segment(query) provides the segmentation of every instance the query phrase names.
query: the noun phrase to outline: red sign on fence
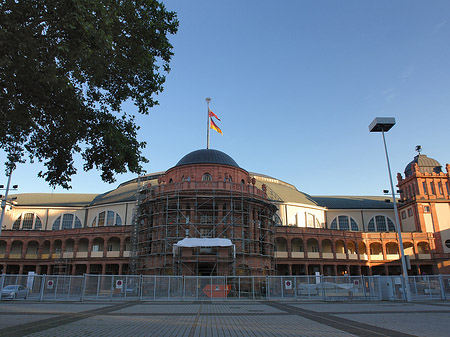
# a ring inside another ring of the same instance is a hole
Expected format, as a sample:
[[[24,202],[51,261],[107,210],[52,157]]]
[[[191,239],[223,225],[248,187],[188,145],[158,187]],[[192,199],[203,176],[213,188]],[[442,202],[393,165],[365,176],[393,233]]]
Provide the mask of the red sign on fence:
[[[231,285],[206,285],[202,290],[208,297],[213,298],[226,298],[229,293],[231,289]]]

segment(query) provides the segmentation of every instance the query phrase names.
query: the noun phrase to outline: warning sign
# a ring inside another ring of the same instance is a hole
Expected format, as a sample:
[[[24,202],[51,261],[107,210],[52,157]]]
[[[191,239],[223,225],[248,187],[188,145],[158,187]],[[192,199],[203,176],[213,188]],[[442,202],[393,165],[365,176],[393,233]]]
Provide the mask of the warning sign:
[[[231,289],[231,285],[206,285],[202,290],[208,297],[213,298],[226,298],[229,293]]]
[[[54,281],[52,280],[48,280],[47,283],[47,288],[49,289],[53,289],[54,283]]]
[[[116,288],[118,289],[122,289],[123,283],[123,281],[121,280],[116,280]]]
[[[285,280],[285,289],[288,290],[292,289],[292,281],[290,280]]]

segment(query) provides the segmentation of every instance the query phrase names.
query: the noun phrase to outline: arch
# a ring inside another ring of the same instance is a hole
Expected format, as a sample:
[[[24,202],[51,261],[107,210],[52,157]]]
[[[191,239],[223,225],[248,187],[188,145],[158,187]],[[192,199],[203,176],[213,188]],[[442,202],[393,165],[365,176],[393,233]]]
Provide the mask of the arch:
[[[287,241],[286,239],[281,237],[277,237],[276,240],[276,246],[275,248],[277,252],[287,252]]]
[[[348,254],[356,254],[356,247],[355,243],[356,242],[351,241],[347,242],[347,250]]]
[[[63,213],[56,218],[52,225],[52,230],[65,230],[75,228],[82,228],[82,224],[80,219],[73,213]]]
[[[108,239],[107,244],[107,251],[120,251],[120,239],[117,237],[112,237]]]
[[[384,215],[376,215],[370,219],[368,223],[368,231],[371,232],[394,232],[395,230],[395,226],[393,221],[388,216]]]
[[[5,240],[0,240],[0,256],[4,256],[6,253],[6,246],[7,244]]]
[[[75,243],[74,239],[70,238],[65,241],[65,252],[72,252],[74,251]]]
[[[303,240],[299,238],[295,238],[291,240],[291,251],[294,252],[304,252]]]
[[[45,240],[43,244],[42,253],[43,254],[50,254],[50,250],[51,244],[49,240]]]
[[[40,218],[36,213],[32,212],[24,212],[17,217],[12,226],[13,231],[14,230],[20,230],[18,229],[27,230],[41,230],[42,228],[42,222]]]
[[[403,243],[404,249],[404,254],[407,255],[412,255],[416,254],[414,252],[414,246],[412,242],[405,242]]]
[[[338,254],[345,254],[345,244],[343,240],[338,240],[335,243],[335,247],[337,255]]]
[[[430,248],[428,242],[419,242],[417,245],[417,250],[419,254],[429,254],[430,252]]]
[[[366,246],[364,242],[360,241],[359,243],[358,241],[358,252],[361,256],[361,254],[366,254]]]
[[[53,254],[60,254],[62,250],[62,240],[58,239],[54,241],[53,244],[54,249]]]
[[[120,214],[112,210],[105,210],[107,211],[102,211],[97,214],[94,218],[91,224],[91,227],[114,226],[121,226],[122,224],[122,220]]]
[[[86,238],[80,238],[78,242],[78,252],[80,252],[87,253],[89,249],[89,240]]]
[[[307,252],[319,252],[319,248],[318,241],[315,239],[311,238],[307,240]]]
[[[388,242],[386,245],[386,254],[399,254],[399,250],[398,246],[396,242]]]
[[[370,247],[370,254],[373,255],[383,255],[383,251],[381,243],[377,242],[372,242],[374,243],[371,243],[369,247]]]
[[[104,239],[99,237],[98,237],[93,240],[92,251],[93,252],[103,252],[104,243]]]
[[[27,246],[26,255],[37,255],[39,250],[39,245],[38,241],[32,240],[27,243]]]
[[[332,243],[331,240],[327,239],[323,239],[325,240],[322,240],[322,253],[333,253],[332,247]]]
[[[23,242],[19,240],[14,240],[11,245],[10,252],[10,254],[17,255],[21,255],[23,244]]]
[[[347,231],[360,231],[359,226],[356,221],[356,220],[351,217],[352,216],[344,215],[337,215],[333,220],[330,225],[330,229],[340,230]]]
[[[204,173],[202,177],[202,181],[212,181],[212,177],[211,174],[207,173]]]

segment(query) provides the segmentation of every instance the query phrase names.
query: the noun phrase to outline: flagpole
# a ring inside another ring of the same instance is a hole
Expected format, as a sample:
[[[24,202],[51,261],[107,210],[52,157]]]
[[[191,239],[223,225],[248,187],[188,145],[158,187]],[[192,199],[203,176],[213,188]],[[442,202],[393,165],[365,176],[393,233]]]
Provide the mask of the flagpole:
[[[207,149],[209,149],[210,137],[210,123],[209,108],[209,104],[211,100],[211,98],[209,97],[206,98],[207,106]]]

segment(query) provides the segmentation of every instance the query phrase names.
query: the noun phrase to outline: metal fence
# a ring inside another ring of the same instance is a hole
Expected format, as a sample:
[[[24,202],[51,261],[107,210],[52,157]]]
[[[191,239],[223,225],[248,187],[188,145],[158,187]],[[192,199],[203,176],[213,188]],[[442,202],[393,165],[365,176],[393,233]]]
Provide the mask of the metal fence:
[[[281,300],[304,301],[315,300],[324,301],[389,300],[387,301],[405,300],[404,287],[404,278],[400,276],[254,276],[159,276],[137,275],[87,275],[79,276],[39,275],[32,274],[24,275],[9,275],[3,274],[0,279],[1,299],[6,301],[10,299],[44,301],[183,301],[246,300]],[[408,280],[412,300],[450,299],[450,275],[432,275],[428,276],[409,276]],[[12,285],[25,287],[25,291],[13,293],[19,287],[7,287]]]

